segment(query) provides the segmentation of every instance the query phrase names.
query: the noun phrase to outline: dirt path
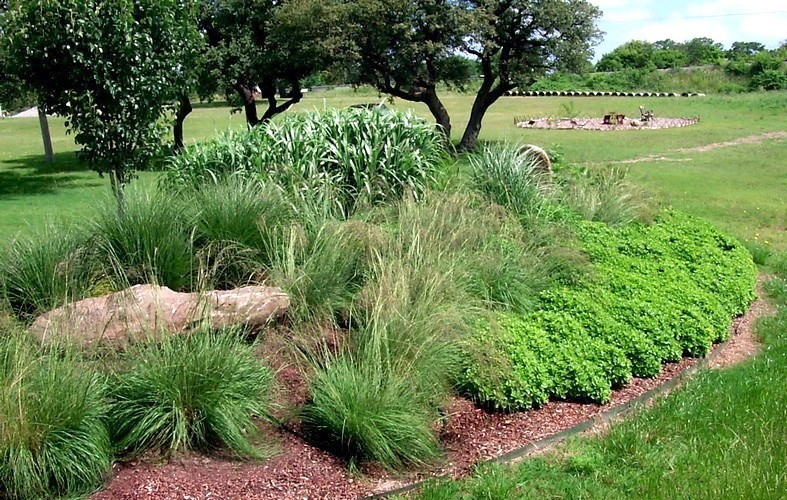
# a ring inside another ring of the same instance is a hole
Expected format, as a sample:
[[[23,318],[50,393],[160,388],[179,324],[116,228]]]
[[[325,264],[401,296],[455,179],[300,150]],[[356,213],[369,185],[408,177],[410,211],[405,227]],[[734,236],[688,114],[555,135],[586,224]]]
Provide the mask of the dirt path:
[[[715,369],[725,368],[749,358],[758,352],[761,345],[754,332],[758,318],[772,315],[776,313],[775,308],[764,300],[765,294],[763,287],[764,282],[768,281],[773,276],[759,274],[756,290],[757,299],[753,302],[745,315],[735,319],[731,327],[733,334],[728,342],[715,358],[708,364],[708,368]]]
[[[664,156],[665,154],[688,153],[702,153],[724,148],[733,147],[746,144],[759,144],[766,140],[777,139],[787,139],[787,132],[783,131],[769,132],[740,138],[730,141],[713,143],[689,148],[682,148],[671,150],[661,154],[652,154],[647,156],[626,160],[607,162],[611,164],[629,164],[654,161],[689,161],[692,159],[672,159]]]

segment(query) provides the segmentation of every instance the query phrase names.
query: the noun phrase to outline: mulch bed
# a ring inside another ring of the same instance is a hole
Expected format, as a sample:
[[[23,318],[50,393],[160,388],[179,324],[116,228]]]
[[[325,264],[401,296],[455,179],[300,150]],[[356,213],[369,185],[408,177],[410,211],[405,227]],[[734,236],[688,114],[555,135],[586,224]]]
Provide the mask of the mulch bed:
[[[94,495],[93,499],[222,499],[239,498],[250,499],[357,498],[388,491],[425,478],[441,475],[456,477],[467,473],[475,463],[502,455],[552,435],[596,416],[611,408],[625,403],[675,377],[701,361],[695,358],[685,358],[679,362],[666,364],[658,377],[651,379],[634,379],[626,386],[613,392],[610,402],[606,405],[584,404],[562,401],[551,401],[541,408],[517,413],[491,413],[478,408],[469,401],[455,397],[447,410],[447,421],[441,433],[440,441],[446,451],[444,462],[429,471],[413,472],[397,476],[373,466],[361,466],[361,474],[349,472],[347,461],[307,443],[291,432],[263,424],[263,431],[276,445],[278,452],[273,458],[260,462],[241,462],[225,458],[194,455],[179,457],[163,465],[144,460],[114,464],[112,477],[105,489]],[[750,332],[753,318],[765,309],[758,300],[746,315],[734,321],[730,330],[737,336]],[[282,370],[282,384],[295,392],[300,384],[295,370]],[[299,399],[304,396],[301,390],[294,398]]]

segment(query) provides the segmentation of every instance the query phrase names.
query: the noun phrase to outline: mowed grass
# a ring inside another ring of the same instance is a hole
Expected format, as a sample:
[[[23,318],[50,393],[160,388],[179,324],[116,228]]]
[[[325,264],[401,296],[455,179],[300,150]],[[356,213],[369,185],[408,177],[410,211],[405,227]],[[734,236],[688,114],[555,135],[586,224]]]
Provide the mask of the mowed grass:
[[[637,181],[664,203],[709,220],[725,231],[735,235],[746,242],[760,244],[774,252],[787,251],[787,166],[785,159],[787,152],[787,137],[779,139],[769,139],[757,144],[747,144],[716,149],[708,152],[670,154],[664,155],[671,160],[642,162],[628,166],[632,179]]]
[[[675,150],[734,140],[768,132],[785,131],[787,92],[686,98],[607,98],[553,97],[547,98],[503,97],[487,113],[481,135],[481,141],[507,141],[551,147],[557,145],[569,163],[605,167],[607,162],[633,159],[651,155],[664,156]],[[634,176],[666,203],[708,219],[742,239],[752,239],[757,235],[778,249],[787,247],[784,183],[787,176],[783,161],[787,148],[787,139],[776,139],[760,144],[744,145],[681,156],[693,158],[691,162],[651,162],[628,165]],[[72,136],[66,136],[62,118],[50,118],[56,161],[52,166],[44,162],[37,118],[0,119],[0,241],[9,239],[30,227],[41,227],[47,219],[86,215],[99,197],[109,196],[108,178],[101,179],[77,160]],[[564,116],[567,108],[573,108],[581,116],[596,116],[615,110],[636,118],[640,104],[654,110],[657,117],[700,116],[700,124],[680,129],[602,132],[592,131],[524,130],[513,126],[516,116]],[[245,127],[243,114],[231,112],[222,102],[195,108],[185,123],[186,141],[201,141],[229,128]],[[298,112],[384,101],[386,97],[369,90],[337,89],[310,93],[293,110]],[[472,103],[472,95],[448,92],[444,100],[453,118],[454,139],[459,140]],[[421,116],[430,118],[425,106],[397,99],[387,104],[399,109],[412,108]],[[157,173],[141,173],[141,183],[154,183]]]

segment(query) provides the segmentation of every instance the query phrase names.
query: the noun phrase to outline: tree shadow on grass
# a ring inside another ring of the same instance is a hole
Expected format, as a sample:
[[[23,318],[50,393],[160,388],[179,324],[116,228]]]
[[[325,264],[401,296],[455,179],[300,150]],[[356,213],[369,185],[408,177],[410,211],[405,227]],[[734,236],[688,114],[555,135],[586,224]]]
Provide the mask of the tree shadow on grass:
[[[31,195],[52,194],[64,189],[92,187],[103,185],[103,181],[83,163],[79,161],[74,152],[56,153],[52,164],[48,164],[43,155],[33,155],[0,162],[0,198],[6,199]]]

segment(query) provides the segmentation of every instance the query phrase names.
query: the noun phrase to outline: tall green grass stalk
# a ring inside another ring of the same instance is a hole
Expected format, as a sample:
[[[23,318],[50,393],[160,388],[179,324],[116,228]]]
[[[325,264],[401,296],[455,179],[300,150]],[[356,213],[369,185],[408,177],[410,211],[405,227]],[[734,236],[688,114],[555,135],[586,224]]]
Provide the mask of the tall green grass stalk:
[[[206,144],[194,146],[172,160],[162,180],[163,185],[170,189],[199,186],[232,175],[258,178],[267,183],[272,183],[295,195],[308,192],[327,203],[333,203],[345,214],[353,212],[357,206],[399,199],[408,191],[419,197],[435,180],[447,156],[441,136],[432,125],[417,118],[414,114],[376,108],[328,110],[318,113],[288,115],[282,120],[269,123],[246,132],[230,132]]]
[[[286,229],[281,238],[274,241],[271,267],[268,271],[268,282],[285,290],[291,296],[291,304],[288,314],[294,324],[311,323],[332,323],[342,312],[346,313],[363,279],[363,264],[364,250],[362,244],[350,230],[350,226],[328,220],[314,220],[302,226],[297,224]]]
[[[81,298],[90,285],[92,277],[89,255],[85,236],[75,228],[67,228],[51,224],[40,230],[14,240],[0,258],[0,289],[12,308],[19,317],[28,318],[59,306],[70,300]]]
[[[194,267],[192,223],[187,216],[187,212],[177,198],[164,192],[152,192],[143,188],[127,190],[123,212],[119,212],[115,201],[108,199],[96,209],[96,214],[90,223],[99,256],[104,267],[109,269],[110,277],[132,285],[153,282],[176,290],[187,289],[191,284]]]
[[[182,450],[209,451],[223,446],[240,457],[257,458],[265,455],[251,440],[257,434],[254,418],[268,416],[270,387],[273,373],[255,358],[252,345],[245,344],[238,330],[209,331],[197,330],[187,335],[152,339],[132,348],[128,354],[128,368],[114,376],[110,412],[114,442],[119,452],[133,456],[151,449],[169,455]]]
[[[69,352],[38,352],[22,334],[4,332],[0,342],[0,492],[11,498],[49,498],[64,495],[86,494],[99,487],[110,468],[111,449],[106,425],[105,379],[90,371]]]

